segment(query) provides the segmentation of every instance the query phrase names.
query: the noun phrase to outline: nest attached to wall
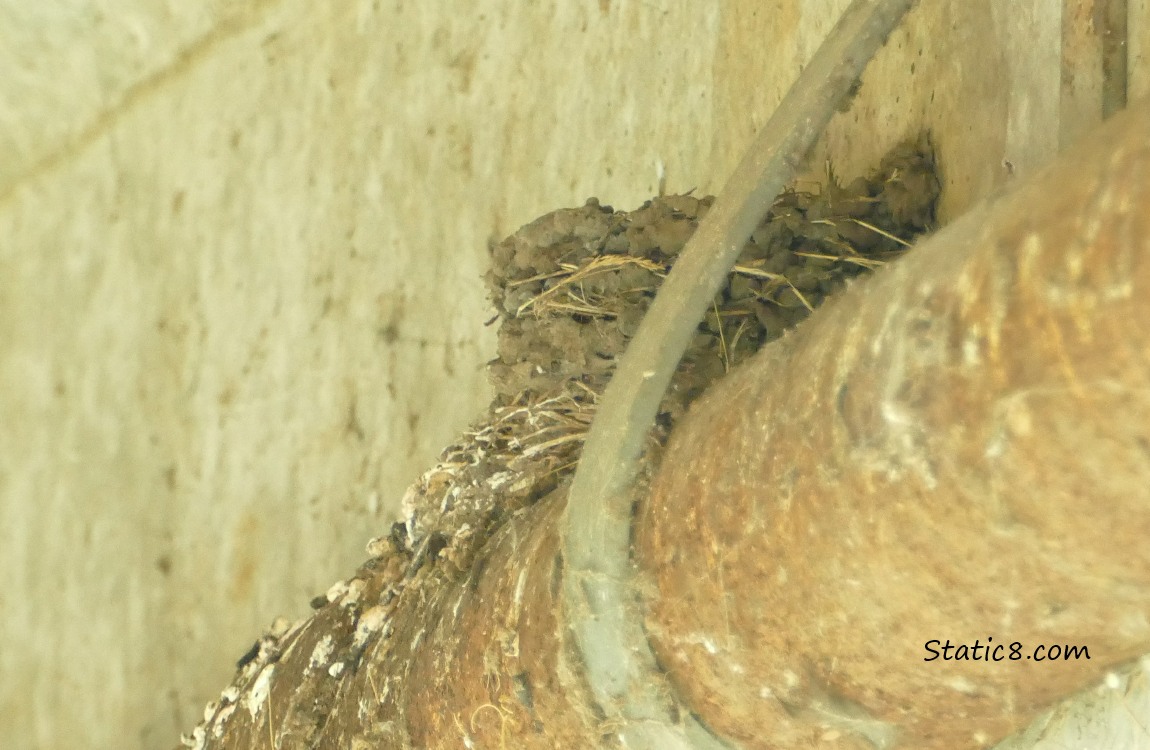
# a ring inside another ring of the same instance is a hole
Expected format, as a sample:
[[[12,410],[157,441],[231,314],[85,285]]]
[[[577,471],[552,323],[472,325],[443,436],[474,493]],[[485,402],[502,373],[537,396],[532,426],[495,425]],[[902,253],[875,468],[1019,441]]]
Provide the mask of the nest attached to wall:
[[[500,323],[497,358],[488,364],[496,395],[485,417],[442,453],[440,461],[410,488],[404,498],[405,520],[368,544],[369,560],[352,576],[313,601],[314,609],[339,609],[330,648],[323,660],[312,665],[332,682],[354,672],[365,649],[392,631],[392,614],[403,596],[459,579],[471,569],[487,539],[510,517],[565,486],[573,474],[600,395],[657,290],[714,199],[677,195],[654,198],[632,212],[616,211],[592,198],[582,207],[556,211],[539,218],[491,249],[492,261],[487,280]],[[903,253],[915,239],[932,229],[940,187],[929,142],[923,137],[895,148],[872,175],[841,187],[828,171],[826,184],[812,191],[790,190],[780,196],[745,248],[684,356],[663,402],[648,446],[656,454],[685,410],[710,384],[798,322],[855,277],[875,269]],[[183,744],[202,749],[222,734],[236,706],[267,690],[268,668],[306,621],[292,625],[280,620],[239,660],[237,678],[205,712],[203,721]],[[296,727],[301,737],[320,730],[338,690],[308,682],[316,725]]]
[[[500,321],[497,356],[487,367],[496,394],[486,418],[443,452],[440,463],[410,488],[404,500],[405,522],[396,525],[389,538],[395,549],[414,554],[419,564],[444,558],[458,571],[467,570],[482,543],[508,514],[532,504],[572,477],[600,395],[667,273],[714,200],[676,194],[654,198],[632,212],[617,211],[593,198],[580,208],[558,210],[537,219],[492,248],[487,284]],[[710,384],[800,321],[853,278],[873,270],[904,253],[916,239],[933,229],[940,186],[929,141],[922,137],[895,147],[874,174],[841,187],[828,171],[826,183],[812,191],[789,190],[779,197],[749,241],[682,359],[660,408],[651,448],[664,445],[673,425]]]

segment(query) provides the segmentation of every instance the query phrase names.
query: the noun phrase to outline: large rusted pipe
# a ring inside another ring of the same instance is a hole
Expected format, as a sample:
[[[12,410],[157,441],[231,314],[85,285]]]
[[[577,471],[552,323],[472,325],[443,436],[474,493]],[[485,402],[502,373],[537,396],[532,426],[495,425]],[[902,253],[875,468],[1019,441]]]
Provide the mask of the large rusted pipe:
[[[1101,677],[1106,668],[1150,651],[1150,103],[1141,102],[1021,189],[960,219],[896,263],[830,301],[797,330],[715,387],[677,429],[637,525],[636,548],[641,567],[654,579],[646,625],[672,688],[717,732],[758,748],[804,747],[838,737],[841,747],[891,746],[925,748],[977,747],[1020,727],[1040,709]],[[943,659],[945,643],[1002,647],[1003,661]],[[1036,646],[1086,646],[1090,659],[1037,661]]]

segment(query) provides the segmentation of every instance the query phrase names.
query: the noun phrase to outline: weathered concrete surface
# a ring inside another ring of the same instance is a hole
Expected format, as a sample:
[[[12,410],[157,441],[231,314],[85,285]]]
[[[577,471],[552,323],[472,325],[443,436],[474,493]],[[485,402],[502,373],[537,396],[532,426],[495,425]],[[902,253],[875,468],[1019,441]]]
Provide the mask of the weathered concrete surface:
[[[627,206],[655,192],[661,163],[669,190],[715,191],[845,1],[745,0],[718,6],[608,0],[533,8],[487,0],[465,11],[391,0],[320,4],[288,0],[188,4],[150,0],[116,0],[99,13],[86,3],[36,3],[0,1],[0,526],[0,675],[0,735],[16,747],[55,748],[82,736],[88,748],[164,747],[227,678],[231,663],[274,614],[301,615],[307,599],[356,564],[364,540],[390,522],[403,487],[487,398],[479,367],[490,346],[480,285],[486,243],[546,211],[594,195]],[[858,172],[908,132],[931,126],[946,169],[948,215],[1054,153],[1059,105],[1060,0],[1029,0],[1016,11],[978,2],[923,4],[879,60],[854,109],[834,123],[828,142],[839,173]],[[1131,90],[1148,90],[1146,1],[1130,1]]]

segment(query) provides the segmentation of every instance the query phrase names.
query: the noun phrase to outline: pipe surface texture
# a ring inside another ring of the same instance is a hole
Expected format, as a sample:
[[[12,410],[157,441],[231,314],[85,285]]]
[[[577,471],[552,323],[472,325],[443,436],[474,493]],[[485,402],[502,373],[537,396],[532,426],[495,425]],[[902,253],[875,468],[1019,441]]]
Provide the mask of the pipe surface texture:
[[[961,218],[900,259],[831,300],[803,324],[711,389],[677,428],[636,524],[636,556],[651,582],[645,625],[672,689],[717,732],[751,747],[979,747],[1019,729],[1050,703],[1100,680],[1108,669],[1150,651],[1150,240],[1150,101],[1121,113],[1067,155],[1004,197]]]

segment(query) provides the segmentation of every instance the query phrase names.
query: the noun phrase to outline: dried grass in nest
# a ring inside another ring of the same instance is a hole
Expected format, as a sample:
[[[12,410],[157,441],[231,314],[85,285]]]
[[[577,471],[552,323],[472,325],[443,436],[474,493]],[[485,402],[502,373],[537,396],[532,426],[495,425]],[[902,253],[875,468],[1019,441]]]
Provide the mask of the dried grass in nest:
[[[514,282],[508,286],[517,286],[527,283],[555,278],[559,279],[555,284],[520,305],[514,313],[518,317],[529,309],[539,318],[551,313],[575,312],[613,318],[618,314],[603,306],[604,295],[599,295],[596,302],[589,301],[587,291],[580,284],[577,294],[574,287],[580,282],[598,273],[616,269],[622,266],[631,265],[651,271],[659,278],[664,278],[671,265],[657,263],[647,259],[624,255],[599,255],[590,257],[582,266],[562,264],[562,271]],[[570,301],[566,303],[557,302],[552,298],[559,292],[563,292]],[[653,292],[658,286],[649,286],[625,291],[630,292]]]
[[[507,516],[533,503],[551,491],[574,470],[584,439],[595,413],[596,393],[575,380],[556,393],[543,397],[525,391],[513,402],[492,408],[489,419],[464,433],[459,440],[443,452],[440,462],[415,483],[403,500],[408,521],[398,525],[390,538],[415,556],[415,567],[440,558],[448,560],[456,573],[467,569],[479,546]],[[378,545],[369,551],[374,554],[382,550]]]

